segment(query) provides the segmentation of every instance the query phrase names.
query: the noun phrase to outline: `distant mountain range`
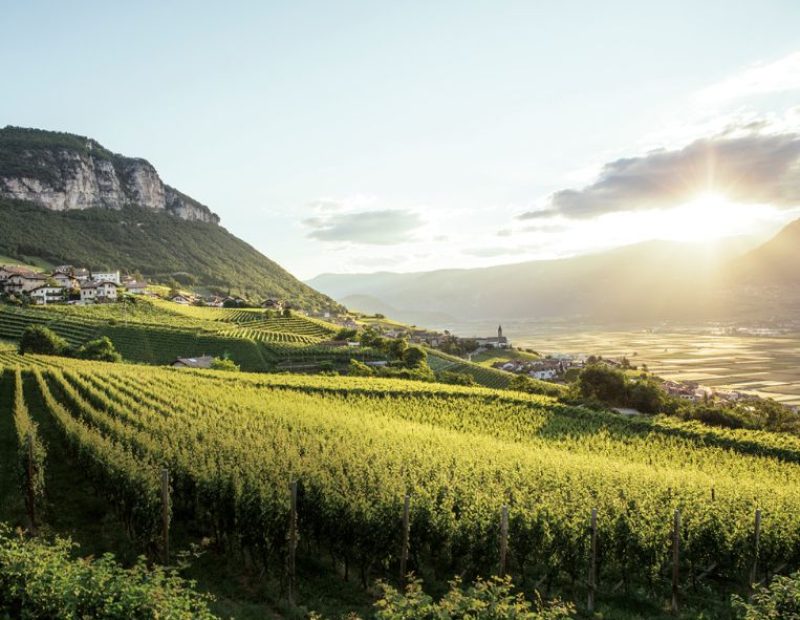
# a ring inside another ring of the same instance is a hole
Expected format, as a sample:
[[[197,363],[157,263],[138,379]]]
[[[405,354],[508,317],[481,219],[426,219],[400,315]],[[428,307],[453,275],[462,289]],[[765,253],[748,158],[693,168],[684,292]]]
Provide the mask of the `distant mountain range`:
[[[704,245],[659,241],[647,242],[595,254],[555,260],[542,260],[477,269],[451,269],[417,273],[323,274],[308,282],[312,287],[367,313],[390,307],[409,320],[421,322],[432,313],[459,321],[535,319],[567,319],[579,321],[618,322],[665,320],[692,321],[701,320],[793,317],[800,301],[795,289],[800,280],[800,221],[789,225],[773,239],[757,248],[751,239],[732,239]],[[441,326],[448,321],[434,321]]]
[[[261,253],[220,226],[219,217],[206,206],[162,182],[154,167],[145,160],[117,155],[90,138],[66,133],[11,127],[0,130],[0,256],[23,261],[37,259],[54,264],[71,264],[96,269],[116,269],[166,281],[174,280],[253,298],[280,298],[310,310],[336,309],[339,304],[304,284]]]

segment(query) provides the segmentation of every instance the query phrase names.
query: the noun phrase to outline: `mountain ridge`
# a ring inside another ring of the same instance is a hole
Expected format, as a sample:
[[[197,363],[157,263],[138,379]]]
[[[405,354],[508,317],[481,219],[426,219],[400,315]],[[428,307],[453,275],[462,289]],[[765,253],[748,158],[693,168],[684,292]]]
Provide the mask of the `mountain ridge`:
[[[748,238],[723,241],[712,246],[665,241],[650,241],[570,258],[532,261],[472,269],[452,269],[407,273],[378,272],[371,274],[322,274],[306,282],[336,299],[368,296],[404,312],[439,312],[449,314],[461,320],[489,320],[570,318],[577,320],[704,320],[731,314],[731,297],[741,293],[732,289],[746,283],[737,281],[730,271],[732,259],[750,249],[754,242]],[[735,310],[745,310],[744,303]]]
[[[146,159],[127,157],[110,151],[93,139],[69,133],[8,126],[0,130],[0,197],[31,202],[56,211],[99,207],[118,210],[128,206],[137,206],[163,211],[182,219],[219,224],[220,218],[210,208],[163,182],[154,167]]]
[[[268,298],[281,299],[309,311],[338,311],[342,306],[303,283],[273,261],[219,225],[219,217],[203,204],[161,181],[155,168],[146,160],[113,153],[92,139],[74,134],[8,126],[0,131],[0,255],[15,259],[37,258],[53,264],[73,264],[99,270],[115,269],[140,274],[160,282],[201,286],[221,293],[240,295],[256,301]]]

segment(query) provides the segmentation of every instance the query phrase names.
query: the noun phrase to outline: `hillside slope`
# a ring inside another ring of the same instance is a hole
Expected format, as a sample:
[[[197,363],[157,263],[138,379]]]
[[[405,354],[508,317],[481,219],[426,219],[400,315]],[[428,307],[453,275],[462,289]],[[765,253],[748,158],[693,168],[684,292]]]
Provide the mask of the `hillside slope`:
[[[710,315],[724,307],[726,302],[717,285],[718,276],[730,257],[741,247],[739,242],[719,247],[714,251],[695,245],[656,241],[634,245],[596,254],[564,259],[536,261],[478,269],[455,269],[416,273],[381,273],[348,275],[324,274],[309,281],[310,285],[340,300],[364,295],[405,312],[440,312],[465,320],[497,320],[532,318],[582,318],[594,320],[677,319]]]
[[[124,272],[140,272],[146,276],[166,280],[176,273],[184,273],[194,277],[198,284],[255,298],[272,297],[289,300],[307,309],[331,308],[338,306],[335,302],[302,283],[278,265],[218,225],[196,221],[184,221],[164,213],[135,207],[112,210],[101,208],[56,212],[28,203],[0,199],[0,255],[16,258],[37,257],[54,264],[70,263],[96,269],[120,269]]]
[[[69,263],[96,269],[120,269],[168,282],[176,274],[185,274],[179,280],[253,298],[281,298],[308,310],[334,309],[339,305],[301,282],[274,262],[218,225],[220,219],[208,207],[163,183],[154,168],[146,160],[114,154],[92,139],[65,133],[8,127],[0,130],[0,255],[18,260],[41,259],[54,264]]]

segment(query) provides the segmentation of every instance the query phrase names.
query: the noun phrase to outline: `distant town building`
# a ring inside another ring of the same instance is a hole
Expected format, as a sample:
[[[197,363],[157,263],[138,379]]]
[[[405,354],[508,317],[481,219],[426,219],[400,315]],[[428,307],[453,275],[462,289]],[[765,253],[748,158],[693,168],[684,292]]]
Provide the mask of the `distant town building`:
[[[117,297],[117,286],[114,282],[106,281],[89,281],[81,283],[81,301],[87,302],[98,301],[96,302],[116,301]]]
[[[172,363],[172,367],[193,368],[207,369],[212,367],[214,359],[212,356],[202,356],[198,357],[182,358],[178,358]]]
[[[507,338],[503,335],[502,326],[498,326],[497,337],[481,338],[475,338],[475,341],[479,347],[490,348],[509,348],[510,344]]]
[[[64,300],[66,289],[59,286],[55,286],[43,285],[31,290],[30,293],[30,297],[35,303],[40,304],[56,303]]]
[[[120,275],[120,271],[114,271],[112,272],[92,272],[91,279],[96,282],[112,282],[117,285],[121,285]]]

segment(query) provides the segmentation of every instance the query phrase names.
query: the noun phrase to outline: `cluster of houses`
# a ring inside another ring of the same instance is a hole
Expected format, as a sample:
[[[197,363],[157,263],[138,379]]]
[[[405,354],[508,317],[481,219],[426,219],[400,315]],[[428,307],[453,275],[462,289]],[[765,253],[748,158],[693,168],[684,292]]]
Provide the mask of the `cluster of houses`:
[[[662,387],[669,396],[693,402],[704,402],[716,400],[721,400],[730,403],[734,403],[758,398],[757,396],[734,390],[720,390],[701,385],[695,382],[689,381],[685,381],[663,380]]]
[[[80,304],[112,302],[117,301],[119,288],[124,287],[130,294],[145,294],[148,283],[128,277],[122,279],[119,271],[107,272],[97,272],[66,265],[58,266],[50,273],[34,271],[26,267],[15,265],[1,265],[0,270],[0,291],[8,295],[27,296],[36,304],[68,303]]]
[[[199,305],[218,308],[229,307],[252,307],[249,301],[242,298],[229,296],[223,297],[215,295],[205,296],[191,294],[183,292],[170,296],[169,301],[182,305]],[[279,312],[283,311],[285,305],[283,301],[274,299],[267,299],[261,305],[262,308],[274,310]]]
[[[583,366],[584,362],[568,359],[545,358],[536,360],[515,360],[504,362],[496,362],[493,366],[508,372],[512,372],[518,374],[525,374],[533,378],[543,380],[556,380],[563,377],[570,368]]]

